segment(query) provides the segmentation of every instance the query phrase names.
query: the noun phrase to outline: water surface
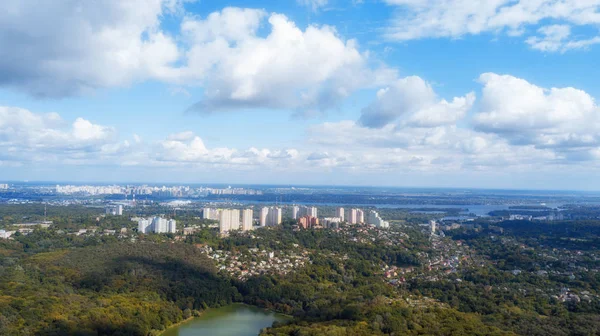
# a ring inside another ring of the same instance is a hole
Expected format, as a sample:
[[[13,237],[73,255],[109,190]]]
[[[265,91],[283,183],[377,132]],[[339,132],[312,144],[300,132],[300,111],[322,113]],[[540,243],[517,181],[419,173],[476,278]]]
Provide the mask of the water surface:
[[[284,321],[289,319],[285,316],[254,307],[240,304],[234,304],[225,307],[207,310],[199,317],[191,320],[175,327],[170,328],[161,335],[166,336],[257,336],[263,328],[271,326],[276,321]]]

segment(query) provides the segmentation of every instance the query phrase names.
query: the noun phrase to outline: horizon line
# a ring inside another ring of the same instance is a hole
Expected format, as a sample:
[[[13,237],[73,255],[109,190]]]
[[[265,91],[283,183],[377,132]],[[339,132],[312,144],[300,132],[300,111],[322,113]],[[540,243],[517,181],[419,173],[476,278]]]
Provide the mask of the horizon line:
[[[295,187],[318,187],[325,188],[329,187],[346,188],[384,188],[407,189],[429,189],[452,190],[506,191],[537,192],[566,192],[589,193],[600,193],[600,190],[568,189],[540,189],[484,187],[442,187],[383,185],[356,185],[334,184],[329,185],[323,184],[301,184],[261,183],[209,182],[151,182],[99,181],[90,181],[44,180],[6,180],[1,183],[15,184],[28,183],[33,184],[37,183],[44,184],[73,184],[106,185],[110,184],[117,185],[127,184],[146,185],[177,185],[181,186],[188,185],[207,185],[250,186]]]

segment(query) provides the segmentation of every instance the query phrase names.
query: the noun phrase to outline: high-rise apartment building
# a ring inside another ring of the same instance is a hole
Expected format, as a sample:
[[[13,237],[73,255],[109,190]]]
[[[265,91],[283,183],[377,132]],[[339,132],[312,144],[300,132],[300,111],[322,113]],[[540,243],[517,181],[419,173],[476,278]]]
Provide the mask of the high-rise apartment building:
[[[314,227],[319,225],[319,220],[318,218],[306,215],[307,216],[300,217],[298,220],[298,225],[303,228],[306,229]]]
[[[323,217],[322,225],[327,228],[339,228],[340,225],[342,221],[343,220],[339,217],[332,217],[326,218],[328,217],[324,218]]]
[[[220,223],[219,227],[221,233],[224,233],[235,230],[239,230],[240,226],[240,211],[236,209],[229,209],[225,210],[222,210],[220,214],[220,220],[219,218]]]
[[[345,219],[345,212],[343,207],[341,207],[336,210],[336,217],[341,218],[339,219],[343,222]]]
[[[108,215],[118,216],[122,216],[123,214],[123,205],[110,205],[112,206],[107,206],[105,209],[105,213]]]
[[[161,217],[154,217],[152,221],[153,231],[153,232],[158,233],[168,233],[168,224],[166,219]]]
[[[202,218],[205,219],[211,219],[211,208],[203,208],[202,213]]]
[[[242,211],[242,230],[244,231],[248,231],[253,230],[253,210],[251,209],[246,209]]]
[[[350,209],[348,212],[349,217],[345,220],[350,224],[358,224],[365,223],[365,220],[364,211],[360,209]]]
[[[226,233],[230,231],[231,226],[230,222],[231,216],[228,210],[224,210],[220,212],[219,225],[219,229],[220,233]]]
[[[300,207],[298,206],[293,206],[292,209],[292,217],[295,221],[296,220],[299,218]]]
[[[360,209],[357,209],[357,223],[361,224],[364,223],[365,223],[365,218],[364,211]]]
[[[267,223],[265,224],[268,226],[276,226],[282,223],[282,209],[277,207],[272,207],[268,209]]]
[[[316,207],[312,207],[302,206],[299,210],[299,214],[297,214],[301,217],[305,216],[318,217],[317,214],[317,209]]]
[[[348,221],[350,224],[357,224],[358,222],[358,209],[351,209],[350,212],[349,216]]]
[[[383,220],[377,212],[373,210],[370,210],[367,217],[367,224],[374,225],[379,228],[389,228],[389,222]]]
[[[204,208],[202,214],[202,218],[204,219],[215,220],[219,220],[220,218],[220,214],[219,216],[220,211],[219,209],[209,208]]]
[[[176,225],[176,221],[172,219],[171,219],[167,221],[168,232],[171,233],[176,233],[177,231]]]
[[[261,210],[260,215],[260,226],[263,227],[267,226],[267,220],[269,212],[269,208],[265,207],[264,206]]]
[[[146,234],[152,232],[151,221],[147,219],[140,219],[138,222],[138,232],[140,233],[144,233]]]
[[[156,216],[150,219],[139,218],[137,219],[138,225],[138,232],[148,234],[153,232],[156,233],[177,233],[176,225],[176,221],[172,219],[168,220],[158,216]]]

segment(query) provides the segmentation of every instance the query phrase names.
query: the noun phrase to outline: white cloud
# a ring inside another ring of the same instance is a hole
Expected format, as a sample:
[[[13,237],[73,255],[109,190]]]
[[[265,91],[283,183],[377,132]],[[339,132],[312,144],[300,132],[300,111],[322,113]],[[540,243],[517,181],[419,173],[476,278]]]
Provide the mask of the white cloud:
[[[177,72],[170,64],[178,60],[179,52],[174,40],[159,29],[161,16],[176,10],[181,1],[169,0],[141,0],[119,1],[104,0],[92,1],[81,0],[69,1],[4,0],[0,2],[0,85],[16,88],[37,96],[48,96],[57,97],[85,93],[98,88],[129,85],[132,81],[150,78],[170,79],[177,76]]]
[[[84,165],[135,166],[144,167],[167,166],[208,167],[216,166],[240,169],[251,169],[262,166],[272,169],[293,167],[293,162],[306,159],[306,155],[293,148],[275,149],[259,149],[252,147],[241,149],[221,147],[209,148],[200,137],[193,132],[189,131],[166,135],[164,140],[146,144],[136,133],[131,135],[131,140],[119,141],[115,128],[96,124],[82,118],[77,118],[71,123],[64,120],[56,113],[41,114],[14,107],[0,107],[0,160],[0,164],[20,165],[39,162],[56,163],[63,165]]]
[[[332,148],[341,149],[349,159],[353,155],[360,163],[355,166],[364,168],[369,161],[370,170],[377,166],[386,167],[394,160],[426,169],[482,170],[501,167],[508,169],[532,169],[537,166],[567,165],[584,161],[597,166],[600,162],[600,107],[591,96],[584,91],[569,87],[545,89],[513,76],[485,73],[480,76],[479,81],[483,86],[481,99],[476,109],[472,109],[474,96],[470,94],[463,98],[455,98],[453,103],[440,104],[432,88],[419,77],[410,77],[400,80],[392,87],[380,90],[374,103],[364,110],[360,121],[329,122],[313,126],[309,130],[311,143],[328,149],[327,154],[335,153]],[[329,155],[326,159],[328,163],[336,162],[336,156]],[[347,159],[344,165],[354,160]],[[439,114],[438,107],[444,112]]]
[[[362,171],[427,171],[436,172],[451,171],[490,170],[498,169],[509,170],[529,169],[536,164],[561,164],[568,163],[550,149],[536,148],[532,145],[513,145],[499,135],[474,131],[470,129],[449,125],[432,128],[410,127],[399,128],[393,125],[389,125],[381,129],[363,127],[353,121],[343,121],[313,126],[310,130],[312,144],[331,149],[328,153],[337,152],[338,156],[328,155],[328,162],[335,162],[338,157],[345,158],[343,166]]]
[[[600,25],[600,0],[565,0],[561,1],[549,0],[492,0],[482,1],[460,0],[384,0],[389,4],[398,7],[397,12],[386,34],[388,38],[401,41],[433,37],[459,38],[466,35],[476,35],[484,33],[506,33],[511,36],[517,36],[525,34],[528,29],[550,20],[559,24],[540,29],[543,37],[530,37],[526,40],[533,48],[548,51],[563,51],[580,48],[596,43],[596,39],[600,37],[593,36],[579,40],[569,40],[570,32],[566,30],[573,26]]]
[[[329,0],[297,0],[298,4],[308,7],[313,11],[316,12],[320,9],[328,5],[329,4]]]
[[[57,113],[39,114],[13,107],[0,107],[0,165],[5,166],[59,164],[64,167],[71,165],[95,167],[100,166],[126,167],[142,171],[161,167],[181,171],[209,171],[216,168],[219,172],[304,173],[342,172],[356,174],[369,173],[503,171],[530,171],[538,166],[565,166],[585,160],[588,168],[600,165],[600,145],[591,125],[595,119],[584,110],[579,116],[570,117],[569,112],[556,116],[554,111],[541,111],[535,108],[535,94],[525,92],[528,84],[535,92],[535,86],[517,79],[516,85],[499,75],[487,74],[481,77],[485,83],[483,108],[495,107],[505,119],[497,119],[486,110],[479,111],[474,117],[477,130],[447,122],[431,128],[408,124],[401,121],[393,122],[381,128],[363,127],[355,121],[329,122],[312,126],[308,131],[310,141],[298,143],[299,148],[235,148],[209,145],[195,132],[187,131],[166,135],[159,141],[145,142],[135,134],[130,135],[131,140],[119,141],[115,129],[78,118],[71,122],[63,120]],[[496,105],[502,101],[490,87],[495,80],[498,87],[514,86],[525,95],[510,103],[519,105],[518,99],[534,100],[518,118],[504,115],[512,112],[512,105],[504,106]],[[554,96],[546,107],[570,105],[572,100],[582,99],[586,96],[578,92],[542,90],[545,97]],[[518,124],[518,120],[535,120],[533,124]],[[546,116],[530,118],[530,114]],[[492,128],[483,127],[489,121]],[[585,101],[579,106],[586,108]]]
[[[401,119],[403,125],[423,127],[434,127],[449,124],[454,124],[464,117],[475,101],[475,93],[470,93],[463,97],[456,97],[450,102],[438,98],[430,84],[419,77],[413,76],[399,79],[390,86],[378,91],[376,100],[363,110],[360,119],[361,124],[368,127],[380,128]]]
[[[487,73],[480,76],[480,81],[484,86],[480,109],[473,119],[476,129],[486,132],[500,135],[515,144],[533,145],[539,148],[552,148],[559,152],[569,152],[594,151],[600,148],[600,109],[593,97],[583,91],[571,87],[546,89],[530,83],[522,79],[511,76]]]
[[[355,40],[344,40],[332,26],[311,25],[302,29],[284,15],[259,9],[225,8],[203,18],[184,12],[182,3],[187,0],[65,1],[6,0],[0,3],[0,85],[15,88],[37,96],[62,97],[92,92],[99,88],[122,86],[145,80],[159,80],[174,86],[172,93],[189,94],[188,87],[199,86],[203,88],[203,99],[190,109],[201,111],[212,111],[235,108],[274,108],[314,114],[333,107],[357,90],[385,83],[395,76],[395,71],[374,62],[367,52],[361,51]],[[164,17],[172,14],[179,26],[173,37],[160,28]]]
[[[82,118],[78,118],[71,124],[67,123],[57,113],[37,114],[22,108],[0,106],[0,151],[4,153],[3,161],[9,160],[21,163],[31,161],[50,160],[55,162],[59,157],[68,160],[85,157],[92,158],[116,154],[129,146],[128,142],[118,143],[116,137],[116,130],[110,127],[99,125]]]
[[[231,148],[208,148],[200,137],[192,132],[188,131],[170,135],[164,140],[157,143],[152,150],[148,152],[148,158],[146,164],[208,166],[217,166],[235,169],[252,169],[258,166],[265,166],[273,169],[282,164],[288,164],[299,157],[299,152],[295,149],[284,149],[278,150],[250,148],[243,150]]]
[[[537,32],[544,36],[542,37],[538,37],[536,36],[528,38],[526,41],[533,49],[537,49],[542,51],[546,51],[555,52],[563,49],[565,41],[570,37],[571,33],[571,27],[568,25],[552,25],[540,28]]]
[[[358,89],[386,82],[396,73],[386,68],[379,70],[370,70],[368,54],[360,52],[355,40],[344,41],[333,27],[310,25],[304,31],[282,14],[271,14],[268,18],[270,32],[264,37],[257,35],[257,30],[265,14],[263,10],[247,10],[235,8],[226,8],[222,12],[210,14],[207,19],[189,18],[184,21],[182,29],[191,45],[186,55],[186,65],[182,71],[192,78],[202,82],[205,88],[204,98],[191,109],[201,111],[210,111],[233,108],[254,108],[259,107],[304,110],[324,110],[332,107],[341,99],[345,98]]]
[[[210,14],[204,19],[192,16],[185,17],[181,25],[182,34],[187,37],[192,45],[206,43],[220,39],[233,42],[242,41],[255,36],[260,25],[263,20],[267,15],[266,10],[256,9],[249,9],[241,8],[227,7],[219,12],[214,12]]]
[[[565,52],[574,49],[585,49],[592,45],[600,43],[600,36],[581,40],[571,39],[571,27],[568,25],[551,25],[549,26],[545,26],[538,29],[538,33],[542,35],[542,37],[536,36],[529,37],[526,41],[533,49],[549,52]]]
[[[600,36],[596,36],[591,38],[578,40],[567,41],[563,47],[563,50],[580,49],[586,49],[593,45],[598,44],[600,44]]]

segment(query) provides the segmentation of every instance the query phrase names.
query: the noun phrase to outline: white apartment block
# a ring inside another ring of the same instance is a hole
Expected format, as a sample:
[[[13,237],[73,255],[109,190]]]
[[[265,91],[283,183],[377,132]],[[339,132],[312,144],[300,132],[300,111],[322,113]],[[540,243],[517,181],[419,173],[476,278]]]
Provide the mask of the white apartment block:
[[[176,225],[176,221],[172,219],[171,219],[167,221],[168,231],[170,233],[176,233],[177,231]]]
[[[269,208],[265,207],[264,206],[261,210],[260,215],[260,225],[261,227],[265,227],[267,224],[267,220],[269,212]]]
[[[376,211],[371,210],[368,214],[367,223],[371,225],[373,225],[379,228],[389,228],[389,222],[383,220],[380,216]]]
[[[220,211],[219,209],[209,208],[203,208],[202,217],[204,219],[215,220],[219,220],[220,218],[220,214],[219,216]]]
[[[138,222],[138,232],[141,233],[149,233],[152,231],[151,222],[150,220],[146,219],[139,219]]]
[[[316,217],[314,218],[318,217],[317,214],[318,212],[316,207],[313,207],[303,206],[299,208],[298,218],[301,217],[307,216]]]
[[[221,233],[224,233],[235,230],[239,230],[240,226],[240,211],[236,209],[229,209],[225,210],[222,210],[220,214],[220,220],[219,227]]]
[[[153,230],[156,233],[168,233],[168,224],[167,219],[160,217],[154,217],[152,222]]]
[[[148,234],[153,232],[156,233],[177,233],[176,226],[176,221],[172,219],[167,220],[166,218],[156,216],[151,219],[137,218],[138,226],[138,232],[141,233]]]
[[[343,207],[341,207],[336,210],[336,217],[340,218],[342,222],[345,220],[345,211]]]
[[[272,207],[268,209],[267,224],[266,222],[267,226],[276,226],[282,223],[282,209],[277,207]]]
[[[248,231],[253,230],[253,210],[251,209],[246,209],[242,211],[242,230],[244,231]]]

